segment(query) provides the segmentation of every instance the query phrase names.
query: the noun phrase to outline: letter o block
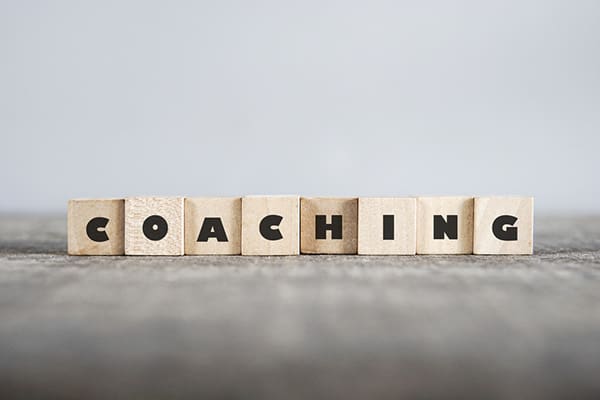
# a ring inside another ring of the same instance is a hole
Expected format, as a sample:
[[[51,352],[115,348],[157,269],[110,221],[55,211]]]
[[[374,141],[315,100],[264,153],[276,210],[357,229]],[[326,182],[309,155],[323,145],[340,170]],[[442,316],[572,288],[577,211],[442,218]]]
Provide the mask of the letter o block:
[[[161,197],[134,197],[125,199],[125,255],[184,255],[184,199],[180,197],[169,198]]]
[[[242,199],[242,255],[299,255],[299,196],[247,196]]]
[[[68,255],[124,255],[124,199],[75,199],[68,202],[67,224],[68,228]]]
[[[501,254],[522,254],[527,255],[533,253],[533,198],[529,197],[481,197],[475,198],[474,209],[474,254],[488,255]]]

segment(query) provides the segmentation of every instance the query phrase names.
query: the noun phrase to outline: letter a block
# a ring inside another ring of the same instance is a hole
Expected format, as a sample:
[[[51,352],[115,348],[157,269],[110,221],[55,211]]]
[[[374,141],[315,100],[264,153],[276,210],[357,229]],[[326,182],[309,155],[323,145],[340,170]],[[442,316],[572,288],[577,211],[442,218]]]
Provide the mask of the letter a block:
[[[358,239],[358,198],[301,198],[301,253],[310,254],[356,254]]]
[[[299,255],[299,196],[249,196],[242,198],[242,255]]]
[[[359,198],[358,203],[358,254],[363,255],[414,255],[416,251],[416,198]]]
[[[471,254],[473,250],[473,219],[474,199],[470,197],[419,197],[417,201],[417,254]]]
[[[125,254],[130,255],[184,255],[184,199],[180,197],[171,198],[157,197],[134,197],[125,199]]]
[[[533,254],[533,198],[529,197],[481,197],[475,198],[474,209],[474,254]]]
[[[185,255],[239,255],[241,251],[241,198],[185,198]]]
[[[68,255],[124,255],[124,199],[81,199],[79,200],[69,200],[68,205]]]

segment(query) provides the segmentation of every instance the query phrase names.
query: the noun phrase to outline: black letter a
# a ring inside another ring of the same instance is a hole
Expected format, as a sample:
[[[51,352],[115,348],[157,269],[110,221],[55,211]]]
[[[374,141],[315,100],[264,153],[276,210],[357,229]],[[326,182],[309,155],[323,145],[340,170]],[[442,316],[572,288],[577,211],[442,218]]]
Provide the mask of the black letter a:
[[[228,240],[225,230],[222,223],[221,218],[215,217],[206,217],[203,222],[197,241],[200,242],[207,242],[210,237],[216,238],[218,242],[227,242]]]

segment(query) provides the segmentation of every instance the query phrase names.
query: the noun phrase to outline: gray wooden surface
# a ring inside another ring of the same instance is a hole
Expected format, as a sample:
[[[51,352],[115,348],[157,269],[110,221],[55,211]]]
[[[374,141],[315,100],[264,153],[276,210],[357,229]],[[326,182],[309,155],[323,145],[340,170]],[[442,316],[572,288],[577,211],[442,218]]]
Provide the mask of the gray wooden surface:
[[[335,398],[463,397],[480,398],[600,398],[600,217],[537,218],[535,256],[428,256],[406,257],[309,256],[282,258],[238,257],[70,257],[65,254],[65,219],[61,217],[0,216],[0,398],[68,398],[77,399],[122,398],[157,399],[191,397],[294,399]]]

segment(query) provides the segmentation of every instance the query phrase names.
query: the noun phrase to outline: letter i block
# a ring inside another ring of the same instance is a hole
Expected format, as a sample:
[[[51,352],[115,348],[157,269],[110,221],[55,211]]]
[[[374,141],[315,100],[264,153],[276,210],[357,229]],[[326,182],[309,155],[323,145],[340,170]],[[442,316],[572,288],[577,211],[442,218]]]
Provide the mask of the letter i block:
[[[134,197],[125,199],[125,254],[130,255],[184,255],[184,199],[180,197],[173,198],[155,197]]]
[[[124,199],[78,199],[68,201],[68,255],[124,255]]]
[[[475,198],[474,209],[474,254],[533,254],[533,198],[529,197],[481,197]]]
[[[310,254],[356,254],[358,239],[358,198],[301,198],[301,253]]]
[[[359,198],[358,203],[358,254],[363,255],[414,255],[416,251],[416,198]]]
[[[242,198],[242,255],[299,255],[299,230],[300,226],[299,215],[299,196],[250,196]]]
[[[239,255],[241,251],[241,198],[185,198],[185,255]]]
[[[473,219],[474,199],[470,197],[419,197],[417,201],[417,254],[471,254],[473,250]]]

